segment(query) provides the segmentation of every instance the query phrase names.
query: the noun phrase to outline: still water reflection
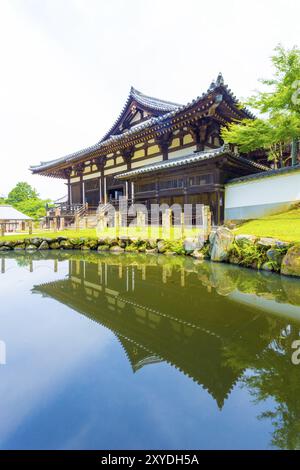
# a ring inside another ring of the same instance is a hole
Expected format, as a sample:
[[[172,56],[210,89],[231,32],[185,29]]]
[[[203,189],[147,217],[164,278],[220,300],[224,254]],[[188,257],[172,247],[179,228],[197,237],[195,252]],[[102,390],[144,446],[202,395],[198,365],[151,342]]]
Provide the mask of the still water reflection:
[[[0,340],[5,341],[7,352],[7,364],[0,367],[0,448],[111,448],[300,448],[300,366],[292,364],[292,342],[300,336],[300,282],[275,275],[258,273],[226,265],[197,262],[187,258],[144,255],[108,255],[48,252],[34,255],[6,254],[1,257],[0,293],[1,297]]]

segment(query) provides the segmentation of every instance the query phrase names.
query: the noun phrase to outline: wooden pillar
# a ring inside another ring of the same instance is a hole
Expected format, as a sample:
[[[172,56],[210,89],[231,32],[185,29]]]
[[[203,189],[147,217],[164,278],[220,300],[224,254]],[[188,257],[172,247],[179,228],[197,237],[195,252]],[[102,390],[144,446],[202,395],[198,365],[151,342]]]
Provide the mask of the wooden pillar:
[[[219,194],[219,202],[218,200],[219,208],[219,220],[218,225],[222,225],[224,222],[225,215],[224,206],[225,195],[224,191],[220,191]]]
[[[172,134],[173,133],[169,132],[162,135],[157,139],[157,143],[159,147],[163,157],[163,160],[168,160],[168,149],[170,144],[172,140]]]
[[[5,234],[5,225],[3,222],[1,225],[1,236],[4,236]]]
[[[83,176],[81,172],[80,177],[80,203],[83,204]]]
[[[31,235],[33,231],[33,223],[31,219],[28,223],[29,236],[30,235]]]
[[[71,205],[71,187],[70,178],[68,178],[67,186],[68,188],[68,202],[67,200],[68,205]]]
[[[82,177],[82,204],[85,204],[86,200],[85,199],[85,183],[83,179],[83,175]]]
[[[104,199],[103,196],[103,179],[102,172],[100,172],[99,183],[99,204],[103,204]]]
[[[104,194],[104,204],[107,204],[107,190],[106,177],[104,177],[103,180],[103,186],[104,190],[103,188]]]

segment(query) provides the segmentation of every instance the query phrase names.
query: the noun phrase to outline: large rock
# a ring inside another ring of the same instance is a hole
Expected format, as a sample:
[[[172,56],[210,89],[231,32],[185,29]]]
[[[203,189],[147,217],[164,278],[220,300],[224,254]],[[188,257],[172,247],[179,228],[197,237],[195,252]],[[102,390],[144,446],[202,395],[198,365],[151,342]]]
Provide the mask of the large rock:
[[[159,253],[164,253],[166,252],[168,247],[167,248],[167,243],[163,240],[159,240],[157,244],[157,248]]]
[[[15,244],[16,246],[16,241],[11,240],[9,241],[5,241],[3,245],[4,246],[8,247],[9,248],[14,248]]]
[[[300,245],[295,245],[290,248],[284,257],[282,261],[281,268],[281,273],[285,275],[291,276],[295,276],[300,277]]]
[[[109,247],[110,249],[109,245],[105,244],[102,244],[98,246],[97,250],[98,252],[102,252],[109,251]]]
[[[127,245],[125,249],[126,252],[138,252],[138,246],[136,244],[132,243],[131,243]]]
[[[272,248],[270,248],[266,253],[268,260],[274,263],[280,267],[281,264],[283,259],[284,255],[280,249]]]
[[[149,248],[147,249],[156,249],[157,247],[157,243],[156,239],[148,239],[147,241],[147,245]]]
[[[240,235],[235,236],[235,242],[239,247],[244,248],[245,246],[254,245],[257,239],[258,238],[253,235],[240,234]]]
[[[203,247],[204,243],[197,238],[186,238],[184,241],[184,249],[187,254],[190,254],[194,252],[195,250],[200,249]]]
[[[19,251],[25,250],[26,246],[24,243],[21,243],[19,244],[14,247],[14,250],[18,251],[21,250]]]
[[[274,269],[272,263],[273,262],[268,261],[266,262],[261,265],[261,269],[265,271],[273,271]]]
[[[266,237],[262,237],[257,241],[257,245],[262,248],[266,250],[267,250],[272,247],[275,246],[278,241],[279,240],[273,239],[275,238]]]
[[[6,246],[1,246],[0,249],[0,251],[9,251],[12,249],[10,247]]]
[[[120,247],[122,246],[115,245],[111,247],[110,248],[110,252],[115,253],[120,253],[124,252],[124,248]]]
[[[96,240],[92,239],[88,241],[84,244],[92,250],[96,250],[98,246],[98,240]]]
[[[212,261],[227,261],[229,257],[231,247],[234,239],[234,235],[232,231],[225,227],[219,227],[217,230],[213,239],[213,243],[211,247],[211,251],[210,252]]]
[[[84,239],[80,238],[73,238],[68,240],[72,245],[74,249],[80,249],[81,247],[84,243]]]
[[[49,246],[48,242],[44,240],[44,242],[43,240],[38,249],[39,250],[49,250]]]
[[[30,244],[26,246],[26,250],[29,251],[35,251],[37,250],[37,246],[33,244]]]
[[[30,239],[30,244],[32,245],[36,245],[34,246],[39,247],[42,242],[42,239],[37,237]]]
[[[60,248],[64,249],[69,250],[73,249],[74,246],[73,245],[69,240],[62,240],[59,244]]]
[[[203,260],[204,259],[204,255],[200,250],[196,249],[191,253],[191,255],[192,257],[199,260]]]
[[[149,248],[148,250],[147,248],[145,252],[148,254],[154,254],[158,253],[158,252],[157,248]]]
[[[59,242],[55,241],[56,242],[51,242],[50,245],[50,249],[54,250],[58,250],[60,247],[60,246]]]

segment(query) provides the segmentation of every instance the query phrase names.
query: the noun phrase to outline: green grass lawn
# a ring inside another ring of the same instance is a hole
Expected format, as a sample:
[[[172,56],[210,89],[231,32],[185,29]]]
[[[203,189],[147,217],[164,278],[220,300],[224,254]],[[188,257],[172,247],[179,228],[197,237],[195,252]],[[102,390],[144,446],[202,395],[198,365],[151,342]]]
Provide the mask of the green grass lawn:
[[[289,241],[300,242],[300,208],[295,208],[288,211],[247,222],[238,227],[235,231],[236,234],[247,234],[265,237],[270,237],[277,238],[284,241]]]
[[[271,237],[280,239],[284,241],[289,241],[300,242],[300,208],[295,208],[286,212],[246,222],[234,230],[236,234],[250,234],[262,237]],[[71,238],[77,238],[81,237],[86,238],[113,237],[117,235],[113,228],[107,228],[100,234],[94,229],[67,230],[59,232],[47,232],[35,231],[30,237],[28,233],[13,235],[8,235],[4,237],[0,237],[0,240],[17,240],[25,238],[41,237],[42,238],[55,238],[59,236]],[[120,229],[118,236],[125,236],[139,238],[143,239],[148,238],[154,238],[177,239],[181,238],[181,230],[172,228],[169,233],[164,232],[161,228],[155,229],[151,232],[145,228],[128,227]],[[185,237],[194,237],[199,235],[201,231],[194,229],[186,229],[185,233]]]
[[[55,232],[50,232],[34,231],[32,235],[26,233],[22,233],[11,235],[7,235],[3,237],[0,236],[0,240],[21,240],[25,238],[35,238],[33,237],[48,238],[64,237],[73,238],[94,238],[107,237],[111,238],[125,236],[144,239],[151,238],[176,239],[180,239],[182,234],[180,228],[171,228],[168,232],[164,231],[161,227],[152,229],[150,230],[146,228],[131,227],[125,228],[126,227],[118,229],[120,230],[116,233],[114,228],[108,228],[99,233],[94,229],[67,230]],[[185,229],[185,237],[195,237],[200,235],[200,229]]]
[[[33,231],[33,235],[29,235],[28,232],[21,233],[12,235],[7,235],[3,237],[0,237],[0,241],[3,240],[21,240],[25,238],[32,238],[36,237],[45,238],[53,238],[60,237],[77,238],[81,237],[88,238],[96,238],[96,229],[83,229],[78,231],[72,230],[66,230],[57,232],[53,232]]]

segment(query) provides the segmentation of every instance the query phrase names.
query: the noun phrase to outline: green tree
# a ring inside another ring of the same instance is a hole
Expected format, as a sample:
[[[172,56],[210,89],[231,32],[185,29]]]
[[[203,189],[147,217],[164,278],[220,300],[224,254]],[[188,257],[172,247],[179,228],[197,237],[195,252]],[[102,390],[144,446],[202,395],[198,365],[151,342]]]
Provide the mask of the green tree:
[[[37,191],[33,188],[26,182],[19,182],[10,192],[8,195],[7,202],[12,205],[14,205],[31,199],[38,199],[38,195]]]
[[[42,200],[38,198],[34,198],[36,199],[30,199],[23,201],[22,201],[14,205],[18,210],[27,215],[35,219],[38,219],[45,216],[46,214],[46,207],[45,209],[46,204],[52,202],[49,200]]]
[[[274,69],[273,79],[262,79],[261,83],[266,87],[267,91],[258,91],[246,101],[245,105],[250,106],[258,112],[260,117],[254,120],[248,119],[238,123],[232,123],[222,129],[222,136],[225,141],[237,144],[242,152],[247,152],[262,148],[267,151],[269,159],[273,161],[276,167],[285,165],[291,157],[296,164],[297,143],[300,135],[300,50],[295,47],[286,51],[280,44],[271,58]],[[291,154],[286,158],[286,151],[291,148]]]
[[[46,215],[46,204],[51,204],[51,201],[49,199],[45,200],[40,199],[38,194],[36,190],[30,186],[27,182],[19,182],[10,192],[6,201],[4,202],[11,205],[23,213],[37,220]]]

